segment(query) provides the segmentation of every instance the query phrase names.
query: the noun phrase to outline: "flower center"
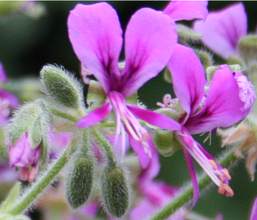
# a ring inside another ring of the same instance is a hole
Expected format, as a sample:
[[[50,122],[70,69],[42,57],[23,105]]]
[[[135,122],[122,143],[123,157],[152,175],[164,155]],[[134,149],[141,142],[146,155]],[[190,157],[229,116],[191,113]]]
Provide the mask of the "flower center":
[[[114,91],[111,91],[108,96],[110,101],[112,105],[116,114],[117,125],[119,125],[121,121],[129,135],[135,140],[141,143],[144,149],[145,153],[151,156],[150,150],[148,146],[147,142],[149,138],[148,132],[146,130],[139,122],[135,116],[131,113],[127,107],[125,97],[124,99],[123,95],[118,92]],[[116,135],[120,135],[119,134],[122,130],[121,126],[117,126]]]
[[[255,91],[253,86],[249,80],[243,75],[239,73],[235,73],[235,79],[239,88],[239,96],[240,100],[244,103],[243,109],[241,110],[246,110],[251,108],[256,98]]]

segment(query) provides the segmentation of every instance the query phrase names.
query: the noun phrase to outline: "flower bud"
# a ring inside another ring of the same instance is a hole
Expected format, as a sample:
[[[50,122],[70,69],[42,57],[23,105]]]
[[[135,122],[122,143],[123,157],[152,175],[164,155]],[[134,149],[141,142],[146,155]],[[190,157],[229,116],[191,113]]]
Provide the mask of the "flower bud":
[[[200,34],[189,27],[181,24],[177,24],[176,27],[177,25],[177,31],[179,36],[182,41],[191,43],[194,42],[200,42],[201,40],[201,36]]]
[[[239,42],[238,47],[240,55],[244,60],[246,63],[247,64],[251,64],[249,63],[253,62],[257,60],[257,35],[247,35],[243,37],[242,37]]]
[[[168,68],[165,68],[164,73],[164,79],[167,83],[171,83],[172,82],[171,75],[171,74]]]
[[[9,126],[8,131],[9,141],[8,139],[9,151],[9,157],[11,166],[19,168],[20,180],[32,182],[35,178],[38,172],[39,164],[42,150],[41,144],[46,135],[48,131],[49,116],[47,110],[44,106],[42,100],[36,100],[35,102],[25,105],[17,111],[12,121]]]
[[[176,138],[176,135],[173,133],[169,131],[166,131],[158,129],[155,133],[154,138],[155,143],[161,155],[167,157],[172,156],[176,151],[180,149],[180,144]]]
[[[102,182],[102,194],[105,207],[107,211],[108,212],[112,215],[116,217],[120,217],[124,215],[128,208],[129,204],[129,192],[127,182],[124,173],[122,169],[113,165],[105,168],[103,175]]]
[[[50,96],[52,98],[58,103],[70,108],[79,109],[82,105],[83,107],[83,95],[82,88],[80,84],[73,76],[63,69],[59,67],[52,65],[45,65],[40,72],[41,77],[41,81],[44,87],[46,94]]]
[[[200,59],[202,64],[203,64],[205,68],[209,67],[209,66],[213,65],[213,59],[211,54],[204,50],[196,50],[196,52]]]
[[[93,180],[93,162],[91,158],[82,153],[80,153],[75,155],[72,162],[73,162],[66,180],[66,197],[68,202],[72,208],[77,208],[84,204],[87,200],[91,192]]]
[[[100,83],[94,80],[90,80],[89,82],[89,86],[87,96],[87,102],[89,106],[94,105],[94,106],[98,106],[102,104],[105,100],[105,93],[100,84]]]

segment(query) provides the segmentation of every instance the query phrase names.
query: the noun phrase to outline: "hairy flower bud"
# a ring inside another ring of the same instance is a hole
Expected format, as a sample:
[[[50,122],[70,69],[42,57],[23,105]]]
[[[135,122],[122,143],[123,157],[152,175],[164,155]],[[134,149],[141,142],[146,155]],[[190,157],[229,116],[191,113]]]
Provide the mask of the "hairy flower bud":
[[[171,131],[160,130],[156,130],[154,138],[155,143],[158,149],[158,150],[162,156],[168,157],[172,155],[178,150],[180,149],[180,144],[176,138],[176,135],[170,132]]]
[[[239,42],[238,47],[240,55],[244,60],[246,63],[247,64],[251,64],[249,63],[253,62],[257,60],[257,36],[255,35],[248,35],[246,36],[241,38]]]
[[[50,96],[52,98],[57,102],[67,107],[78,109],[82,106],[83,106],[83,95],[82,88],[80,84],[72,75],[62,68],[52,65],[47,65],[42,68],[42,69],[40,73],[41,77],[41,81],[44,87],[46,94]]]
[[[209,66],[213,65],[213,60],[212,55],[208,52],[204,50],[196,50],[196,52],[200,59],[202,64],[203,64],[205,68],[209,67]]]
[[[112,215],[116,217],[120,217],[124,215],[129,205],[129,192],[127,183],[123,170],[119,167],[113,166],[109,166],[107,167],[106,167],[103,174],[102,183],[102,191],[104,203],[106,210]]]
[[[91,158],[83,153],[79,152],[81,153],[75,155],[72,162],[73,162],[66,180],[66,197],[68,202],[72,208],[77,208],[84,204],[87,200],[91,192],[93,180],[93,162]]]

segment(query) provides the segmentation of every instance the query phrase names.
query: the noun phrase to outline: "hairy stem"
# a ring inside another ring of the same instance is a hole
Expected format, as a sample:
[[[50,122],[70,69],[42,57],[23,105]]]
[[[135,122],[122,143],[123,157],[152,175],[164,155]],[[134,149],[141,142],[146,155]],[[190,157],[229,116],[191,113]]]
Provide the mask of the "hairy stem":
[[[193,195],[193,189],[191,184],[190,184],[180,193],[174,198],[171,199],[173,200],[169,203],[151,218],[151,220],[164,220],[166,219],[173,214],[180,208],[190,201],[192,199]],[[230,151],[224,154],[220,160],[221,165],[225,167],[229,167],[235,163],[238,159],[234,154],[233,150]],[[202,174],[199,179],[199,186],[200,190],[203,190],[212,183],[211,179],[205,174]]]
[[[106,138],[99,132],[94,128],[92,130],[94,135],[96,139],[96,140],[100,146],[101,147],[102,147],[105,152],[108,159],[108,163],[114,165],[115,163],[115,158],[113,154],[112,147]]]
[[[60,172],[65,165],[68,161],[71,155],[75,150],[76,149],[74,149],[76,145],[72,144],[69,148],[66,149],[63,153],[49,168],[30,188],[26,191],[25,192],[9,210],[7,210],[10,214],[14,215],[18,215],[24,213],[33,203],[38,197],[51,183]]]
[[[70,114],[68,114],[65,112],[61,111],[57,109],[50,109],[50,110],[53,114],[57,116],[68,120],[72,122],[77,122],[78,120],[79,119],[74,116]]]

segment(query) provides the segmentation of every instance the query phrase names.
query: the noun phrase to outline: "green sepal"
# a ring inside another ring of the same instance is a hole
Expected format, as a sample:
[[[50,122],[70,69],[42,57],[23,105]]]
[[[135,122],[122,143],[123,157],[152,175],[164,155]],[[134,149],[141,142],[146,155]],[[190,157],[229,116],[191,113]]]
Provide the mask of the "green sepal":
[[[4,212],[13,206],[14,203],[17,199],[21,192],[21,183],[19,182],[17,182],[11,189],[8,194],[4,201],[1,203],[0,208],[0,212]]]

